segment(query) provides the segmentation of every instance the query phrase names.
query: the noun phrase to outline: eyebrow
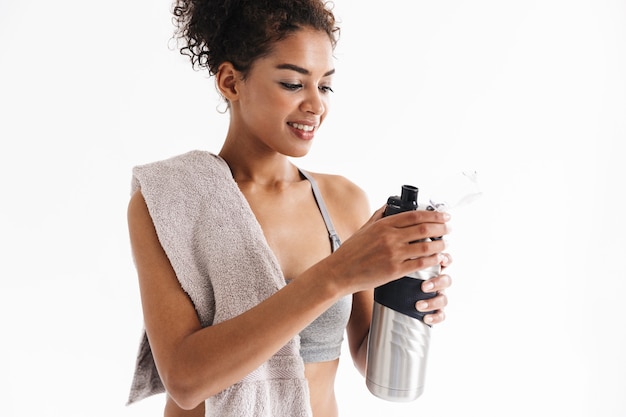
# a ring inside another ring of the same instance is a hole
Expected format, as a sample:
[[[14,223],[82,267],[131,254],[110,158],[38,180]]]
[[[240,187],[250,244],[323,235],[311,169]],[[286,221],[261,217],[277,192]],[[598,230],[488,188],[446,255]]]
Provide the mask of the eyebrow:
[[[304,68],[300,67],[296,65],[290,64],[284,63],[286,64],[280,64],[275,67],[278,69],[287,70],[291,70],[299,73],[305,75],[310,75],[311,73],[310,71]],[[335,73],[335,69],[333,68],[324,74],[324,77],[329,76]]]

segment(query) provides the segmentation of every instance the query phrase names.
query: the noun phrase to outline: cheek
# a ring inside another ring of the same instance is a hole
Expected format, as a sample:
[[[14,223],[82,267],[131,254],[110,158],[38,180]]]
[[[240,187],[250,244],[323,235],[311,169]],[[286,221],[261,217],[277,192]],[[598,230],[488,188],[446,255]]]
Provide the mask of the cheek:
[[[282,117],[283,113],[291,111],[294,105],[293,99],[284,94],[277,93],[276,91],[262,91],[251,98],[249,105],[256,112],[264,114],[269,118]]]
[[[324,112],[321,116],[320,121],[320,123],[324,120],[329,113],[331,109],[331,102],[329,98],[325,98],[324,103],[323,101],[324,107]]]
[[[268,122],[276,113],[276,102],[270,95],[262,93],[264,91],[258,91],[254,94],[249,94],[242,101],[241,112],[244,118],[257,125],[260,123]]]

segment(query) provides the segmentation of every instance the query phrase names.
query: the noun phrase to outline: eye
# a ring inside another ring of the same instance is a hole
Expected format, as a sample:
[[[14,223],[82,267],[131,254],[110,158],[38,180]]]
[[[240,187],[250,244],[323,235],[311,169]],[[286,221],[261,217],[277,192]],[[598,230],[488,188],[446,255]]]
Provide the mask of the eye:
[[[320,86],[319,89],[324,93],[331,93],[335,91],[329,86]]]
[[[295,91],[301,88],[302,88],[302,84],[296,84],[284,82],[280,82],[281,86],[286,89],[291,91]]]

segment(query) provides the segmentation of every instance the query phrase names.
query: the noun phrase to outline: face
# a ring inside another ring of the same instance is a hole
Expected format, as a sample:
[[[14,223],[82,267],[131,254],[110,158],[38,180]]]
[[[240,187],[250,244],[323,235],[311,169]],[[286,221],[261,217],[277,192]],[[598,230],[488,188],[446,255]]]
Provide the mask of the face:
[[[307,153],[316,134],[328,111],[329,97],[332,93],[331,83],[334,70],[331,43],[326,33],[310,29],[302,29],[276,44],[271,54],[257,60],[252,67],[246,79],[237,81],[237,95],[235,101],[231,101],[231,126],[240,141],[245,140],[245,147],[255,147],[260,151],[275,152],[294,157],[302,156]]]

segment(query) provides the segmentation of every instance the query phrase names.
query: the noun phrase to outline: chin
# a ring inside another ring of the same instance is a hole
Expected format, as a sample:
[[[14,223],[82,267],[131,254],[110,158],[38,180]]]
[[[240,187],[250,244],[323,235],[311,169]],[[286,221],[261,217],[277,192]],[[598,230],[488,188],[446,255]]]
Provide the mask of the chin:
[[[296,158],[300,158],[306,156],[310,152],[311,146],[306,146],[308,147],[301,147],[294,149],[289,149],[284,152],[285,155],[291,157]]]

